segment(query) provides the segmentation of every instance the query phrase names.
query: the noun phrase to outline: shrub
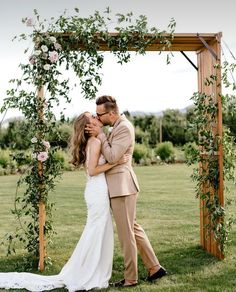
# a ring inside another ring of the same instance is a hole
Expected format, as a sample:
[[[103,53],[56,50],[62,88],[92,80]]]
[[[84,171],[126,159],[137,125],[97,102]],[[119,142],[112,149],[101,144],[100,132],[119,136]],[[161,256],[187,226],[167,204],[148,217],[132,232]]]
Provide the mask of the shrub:
[[[58,150],[53,153],[55,154],[53,154],[55,159],[61,164],[62,168],[64,168],[65,161],[66,159],[65,160],[65,155],[64,151],[63,151],[59,149]]]
[[[141,158],[139,162],[140,165],[145,166],[149,166],[153,163],[152,162],[151,158],[145,157],[146,158]]]
[[[158,155],[162,161],[166,161],[172,159],[174,155],[174,148],[172,142],[166,141],[168,142],[159,143],[155,149],[156,156],[157,155]]]
[[[2,168],[6,168],[10,165],[11,161],[10,152],[9,150],[0,150],[0,165]]]
[[[62,169],[65,170],[70,171],[75,169],[75,167],[71,164],[69,162],[71,158],[69,152],[68,154],[68,149],[63,150],[61,149],[57,149],[59,150],[55,151],[54,156],[57,160],[59,162],[60,162]]]
[[[175,155],[174,153],[175,158],[174,156],[175,163],[185,163],[186,161],[186,160],[183,147],[174,147]]]
[[[141,159],[146,159],[148,156],[148,150],[147,146],[146,146],[143,144],[137,144],[136,142],[134,149],[133,156],[134,162],[139,164]]]

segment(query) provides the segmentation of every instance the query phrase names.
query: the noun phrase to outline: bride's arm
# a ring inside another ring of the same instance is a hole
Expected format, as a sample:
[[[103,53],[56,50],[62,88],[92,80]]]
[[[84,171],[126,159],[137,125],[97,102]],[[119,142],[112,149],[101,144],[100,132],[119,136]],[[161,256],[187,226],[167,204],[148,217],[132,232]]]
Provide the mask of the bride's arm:
[[[88,161],[87,164],[88,172],[89,176],[94,176],[101,173],[105,172],[113,167],[119,163],[113,164],[106,163],[102,165],[98,165],[98,161],[101,154],[101,144],[100,140],[94,137],[95,138],[90,139],[88,147],[87,160]]]

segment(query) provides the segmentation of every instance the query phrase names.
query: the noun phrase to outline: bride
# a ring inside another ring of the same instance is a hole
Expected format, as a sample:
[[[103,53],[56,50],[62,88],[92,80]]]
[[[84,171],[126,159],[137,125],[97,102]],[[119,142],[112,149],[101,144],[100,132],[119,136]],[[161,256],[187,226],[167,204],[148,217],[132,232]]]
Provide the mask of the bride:
[[[93,288],[107,288],[112,271],[113,251],[113,229],[107,185],[104,172],[115,166],[107,163],[101,153],[101,142],[95,137],[90,137],[85,131],[86,124],[91,123],[101,126],[103,125],[87,111],[79,116],[74,123],[74,132],[71,141],[72,163],[76,166],[85,166],[87,176],[87,180],[84,195],[87,207],[87,221],[81,237],[70,258],[58,275],[47,276],[30,273],[19,273],[15,272],[5,273],[0,273],[0,288],[11,289],[9,288],[22,289],[24,288],[30,291],[42,291],[65,287],[71,292],[81,290],[89,290]],[[117,164],[122,164],[129,158],[125,155]]]

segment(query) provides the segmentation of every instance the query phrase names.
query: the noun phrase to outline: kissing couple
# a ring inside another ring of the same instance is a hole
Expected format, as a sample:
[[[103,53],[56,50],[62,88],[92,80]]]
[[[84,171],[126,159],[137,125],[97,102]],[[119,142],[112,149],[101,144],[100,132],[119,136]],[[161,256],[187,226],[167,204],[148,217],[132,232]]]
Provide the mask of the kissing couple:
[[[160,265],[148,238],[143,229],[136,221],[136,203],[139,190],[138,182],[132,167],[132,157],[135,141],[134,127],[128,119],[119,113],[119,109],[115,97],[104,95],[96,98],[96,117],[87,112],[78,116],[74,122],[74,130],[70,145],[73,164],[78,167],[83,166],[87,175],[87,180],[84,195],[87,207],[87,221],[80,239],[71,256],[58,275],[47,276],[30,273],[0,273],[0,288],[28,289],[30,291],[42,291],[65,287],[71,292],[82,290],[100,289],[108,287],[112,272],[114,237],[113,231],[112,214],[114,218],[121,247],[124,258],[124,278],[119,281],[110,284],[115,287],[132,287],[138,285],[138,271],[137,254],[138,250],[148,273],[147,281],[152,282],[166,275],[166,270]],[[113,126],[112,130],[107,136],[103,131],[102,126]]]

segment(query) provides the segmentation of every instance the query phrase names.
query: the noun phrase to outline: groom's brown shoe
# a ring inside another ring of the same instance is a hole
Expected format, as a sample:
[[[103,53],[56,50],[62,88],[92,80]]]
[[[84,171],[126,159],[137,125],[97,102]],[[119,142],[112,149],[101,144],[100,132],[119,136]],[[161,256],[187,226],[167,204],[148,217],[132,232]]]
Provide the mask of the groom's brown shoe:
[[[120,287],[121,288],[122,287],[126,288],[127,287],[133,287],[137,285],[137,283],[133,283],[131,284],[125,285],[125,279],[121,279],[123,280],[120,280],[116,282],[110,284],[111,286],[119,288]]]
[[[152,282],[158,279],[163,277],[163,276],[167,275],[167,271],[162,267],[160,267],[160,269],[156,272],[154,274],[150,275],[147,277],[147,281]]]

